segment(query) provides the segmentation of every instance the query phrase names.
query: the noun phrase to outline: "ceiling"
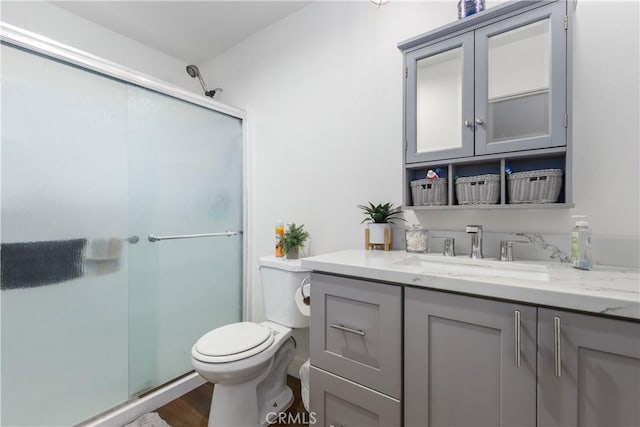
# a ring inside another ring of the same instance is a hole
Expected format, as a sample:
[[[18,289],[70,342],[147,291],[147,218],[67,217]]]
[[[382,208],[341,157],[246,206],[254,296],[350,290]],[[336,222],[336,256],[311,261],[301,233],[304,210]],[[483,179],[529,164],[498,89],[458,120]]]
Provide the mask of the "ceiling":
[[[275,22],[309,4],[309,1],[237,1],[51,1],[55,5],[120,34],[188,63],[202,63],[214,57],[248,37]]]

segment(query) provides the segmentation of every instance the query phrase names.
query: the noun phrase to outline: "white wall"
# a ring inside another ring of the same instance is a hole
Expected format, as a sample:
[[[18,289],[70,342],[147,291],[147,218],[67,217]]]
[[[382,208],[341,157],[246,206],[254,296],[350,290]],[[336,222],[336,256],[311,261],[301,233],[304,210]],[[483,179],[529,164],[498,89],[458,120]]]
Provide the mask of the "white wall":
[[[363,246],[361,215],[355,205],[369,201],[401,202],[402,122],[402,58],[396,43],[456,19],[456,2],[392,2],[378,9],[367,2],[317,2],[265,29],[201,67],[225,89],[219,100],[249,109],[252,162],[250,170],[252,243],[247,263],[256,272],[258,257],[273,252],[273,227],[277,219],[305,224],[312,236],[311,253],[319,253]],[[419,216],[425,228],[437,230],[459,230],[469,223],[485,224],[485,230],[501,232],[520,231],[551,233],[569,233],[572,213],[587,213],[598,238],[631,239],[637,249],[639,204],[638,59],[638,2],[579,1],[575,21],[574,111],[573,120],[575,152],[574,175],[575,209],[562,210],[482,211],[430,212]],[[258,274],[252,278],[254,315],[262,317]]]
[[[0,5],[0,20],[7,23],[49,38],[56,41],[90,53],[179,86],[185,89],[196,91],[200,90],[197,81],[189,77],[185,70],[186,64],[179,60],[76,15],[70,13],[48,2],[36,1],[9,1],[1,0]]]

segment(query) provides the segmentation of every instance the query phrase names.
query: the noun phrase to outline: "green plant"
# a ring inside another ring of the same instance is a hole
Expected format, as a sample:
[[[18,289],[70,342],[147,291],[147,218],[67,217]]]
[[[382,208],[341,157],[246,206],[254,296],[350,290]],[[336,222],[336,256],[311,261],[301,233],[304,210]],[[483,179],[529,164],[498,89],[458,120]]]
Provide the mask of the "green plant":
[[[284,234],[282,239],[283,247],[283,251],[286,255],[290,250],[297,248],[302,247],[309,236],[308,232],[304,230],[304,223],[298,226],[294,223],[291,223],[286,230]]]
[[[394,208],[392,203],[379,204],[375,205],[369,201],[369,206],[359,205],[357,207],[363,210],[366,218],[361,221],[361,224],[366,222],[373,223],[394,223],[394,220],[398,220],[407,221],[399,215],[403,212],[399,206]]]

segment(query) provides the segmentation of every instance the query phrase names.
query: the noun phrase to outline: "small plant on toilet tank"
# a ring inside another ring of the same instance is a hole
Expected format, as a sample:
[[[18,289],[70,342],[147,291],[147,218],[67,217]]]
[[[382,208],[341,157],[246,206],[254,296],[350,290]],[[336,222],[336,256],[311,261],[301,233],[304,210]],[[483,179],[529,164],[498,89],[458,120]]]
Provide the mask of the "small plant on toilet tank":
[[[287,258],[288,259],[299,259],[299,251],[304,245],[309,236],[308,232],[304,230],[304,223],[298,226],[294,223],[288,225],[282,239],[283,247],[283,251]]]
[[[362,220],[361,223],[368,223],[370,243],[376,244],[380,244],[384,243],[384,230],[387,228],[397,220],[406,221],[401,216],[402,212],[401,207],[393,207],[393,204],[389,202],[382,204],[382,203],[375,205],[369,201],[369,206],[363,205],[358,205],[357,207],[363,210],[366,218]]]

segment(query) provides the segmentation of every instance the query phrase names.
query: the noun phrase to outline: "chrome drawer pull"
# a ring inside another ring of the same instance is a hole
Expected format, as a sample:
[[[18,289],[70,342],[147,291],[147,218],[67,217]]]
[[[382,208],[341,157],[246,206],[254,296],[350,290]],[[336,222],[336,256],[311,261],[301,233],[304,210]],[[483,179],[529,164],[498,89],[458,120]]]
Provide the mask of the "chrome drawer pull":
[[[554,347],[555,369],[555,377],[561,377],[562,372],[561,363],[561,338],[560,336],[561,332],[560,323],[560,319],[558,316],[554,316],[553,320],[554,324]]]
[[[515,310],[514,315],[515,313],[515,337],[514,335],[515,343],[515,363],[516,367],[520,367],[521,365],[521,313],[519,310]]]
[[[362,330],[358,330],[347,327],[343,325],[334,324],[330,324],[330,327],[336,329],[353,334],[364,337],[366,333]]]

